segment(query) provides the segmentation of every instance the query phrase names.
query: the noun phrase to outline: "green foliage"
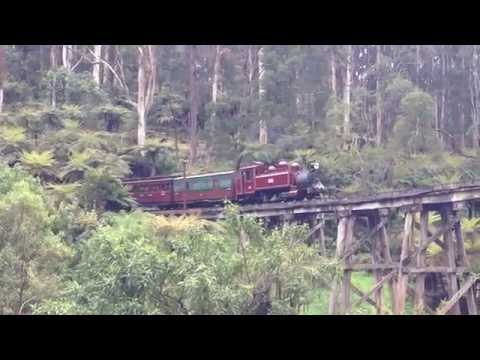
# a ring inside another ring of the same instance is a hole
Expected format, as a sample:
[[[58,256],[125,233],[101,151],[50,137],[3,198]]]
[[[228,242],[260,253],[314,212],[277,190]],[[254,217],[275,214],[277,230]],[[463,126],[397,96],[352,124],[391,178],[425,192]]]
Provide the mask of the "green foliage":
[[[385,103],[385,109],[389,111],[394,111],[395,116],[397,116],[400,110],[401,102],[405,97],[408,94],[413,91],[414,87],[411,81],[400,75],[395,75],[391,80],[387,81],[384,91]]]
[[[78,242],[91,236],[97,228],[99,224],[99,215],[93,210],[88,211],[81,208],[76,203],[60,202],[58,205],[58,211],[52,221],[52,231],[66,242],[70,244]]]
[[[84,209],[89,210],[95,209],[96,211],[111,210],[116,210],[124,208],[131,208],[135,204],[119,179],[113,176],[104,170],[93,169],[93,170],[87,172],[78,193],[80,204]]]
[[[44,179],[48,178],[53,176],[52,170],[55,163],[52,151],[47,151],[41,152],[33,151],[31,152],[24,152],[20,160],[22,167],[34,175]]]
[[[402,98],[400,106],[401,112],[394,129],[395,139],[392,146],[397,149],[402,149],[409,154],[423,153],[440,149],[436,145],[436,138],[433,130],[434,108],[434,103],[432,97],[428,94],[420,90],[416,90],[409,93]]]
[[[267,164],[272,164],[277,162],[282,159],[281,152],[276,146],[269,144],[263,145],[259,145],[247,144],[242,154],[244,162],[253,161],[259,161],[263,162]]]
[[[27,102],[32,100],[33,96],[32,88],[27,84],[23,82],[11,82],[7,81],[4,85],[4,100],[5,104],[15,104]]]
[[[85,72],[79,73],[69,72],[63,68],[52,71],[48,71],[42,81],[44,92],[44,96],[48,96],[49,93],[55,91],[58,103],[71,103],[79,105],[84,104],[99,104],[105,102],[107,98],[105,93],[97,86],[90,74]]]
[[[51,168],[54,163],[53,155],[51,151],[46,151],[41,153],[34,151],[30,152],[25,152],[23,155],[21,160],[24,167],[28,169],[28,170],[37,171],[42,168]]]
[[[123,107],[119,106],[113,106],[108,104],[108,105],[101,106],[95,110],[94,114],[99,118],[103,118],[104,122],[104,127],[106,131],[114,132],[118,132],[122,129],[130,128],[134,127],[134,120],[135,120],[133,112]]]
[[[25,131],[23,128],[14,126],[4,126],[0,127],[0,138],[4,144],[15,144],[22,143],[26,139],[25,135]]]
[[[476,158],[466,160],[460,167],[460,180],[463,182],[474,182],[480,180],[480,158],[478,157],[474,157]]]
[[[307,234],[303,227],[279,228],[268,235],[254,219],[239,217],[236,209],[230,206],[226,221],[217,225],[192,218],[169,219],[156,217],[138,212],[127,214],[109,216],[92,236],[80,244],[80,261],[72,270],[72,279],[67,281],[62,297],[44,302],[36,311],[43,313],[98,314],[239,314],[262,313],[296,313],[310,298],[309,284],[320,273],[314,251],[300,241]]]
[[[359,182],[360,182],[360,191],[367,193],[374,193],[385,190],[392,187],[393,181],[394,159],[392,156],[377,148],[368,148],[360,155],[360,166],[361,166]]]
[[[25,143],[26,138],[24,129],[20,127],[12,125],[5,125],[0,127],[0,153],[4,161],[11,164],[19,160],[22,154],[22,149],[26,148]]]
[[[34,305],[51,296],[59,289],[59,277],[67,264],[72,254],[71,250],[57,237],[53,233],[51,227],[51,219],[42,189],[37,182],[17,170],[1,167],[0,172],[2,183],[0,205],[0,283],[2,290],[0,294],[0,314],[18,314],[29,313]]]
[[[160,90],[160,93],[154,97],[152,108],[149,115],[153,125],[163,124],[172,125],[187,114],[188,110],[188,105],[185,98],[175,92],[167,85],[163,85]]]
[[[135,147],[127,148],[121,156],[121,159],[129,163],[132,171],[136,176],[148,176],[158,174],[168,174],[177,170],[178,164],[175,163],[175,156],[170,146],[169,146],[155,139],[148,139],[143,148]]]

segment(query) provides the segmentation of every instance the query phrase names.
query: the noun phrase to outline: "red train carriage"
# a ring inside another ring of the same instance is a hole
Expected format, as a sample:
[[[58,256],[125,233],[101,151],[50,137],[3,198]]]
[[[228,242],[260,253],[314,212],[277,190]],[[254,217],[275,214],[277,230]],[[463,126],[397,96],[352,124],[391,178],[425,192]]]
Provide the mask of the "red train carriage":
[[[242,167],[237,171],[231,171],[189,176],[184,178],[179,176],[132,179],[125,181],[131,194],[140,205],[149,206],[169,207],[178,206],[186,202],[187,205],[217,202],[227,200],[244,202],[269,201],[280,198],[284,199],[304,197],[307,193],[306,186],[309,182],[309,173],[296,163],[290,164],[281,161],[278,165],[272,165],[268,166],[260,163]]]
[[[124,181],[131,196],[140,204],[146,206],[169,206],[173,201],[173,177],[154,177],[152,178],[146,178],[132,179]]]
[[[235,200],[235,192],[233,186],[234,171],[229,171],[227,172],[223,172],[189,176],[184,179],[183,177],[178,177],[173,180],[174,197],[173,200],[174,205],[183,204],[184,200],[188,204],[208,202],[216,202],[226,200]]]

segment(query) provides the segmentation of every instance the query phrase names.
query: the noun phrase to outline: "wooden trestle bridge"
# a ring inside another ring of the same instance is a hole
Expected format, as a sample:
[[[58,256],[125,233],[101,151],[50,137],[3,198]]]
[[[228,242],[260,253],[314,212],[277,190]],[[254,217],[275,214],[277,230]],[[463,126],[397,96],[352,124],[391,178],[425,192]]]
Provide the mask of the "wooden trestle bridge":
[[[475,202],[480,200],[480,183],[453,184],[423,189],[382,193],[367,197],[353,196],[333,200],[323,199],[240,206],[240,213],[265,219],[266,226],[283,222],[308,222],[311,227],[309,238],[319,242],[321,252],[325,253],[325,237],[323,231],[326,218],[332,218],[337,221],[336,256],[343,264],[343,277],[332,285],[329,309],[330,314],[347,314],[355,306],[364,301],[374,306],[379,314],[385,313],[383,298],[384,286],[389,288],[392,302],[391,307],[394,314],[404,314],[407,295],[412,297],[416,313],[457,314],[477,314],[477,288],[480,281],[470,267],[466,254],[460,223],[461,218],[468,215],[468,211]],[[182,210],[158,210],[152,212],[164,215],[194,214],[203,218],[212,220],[224,218],[223,206]],[[352,271],[372,271],[377,283],[367,292],[363,292],[351,283]],[[388,231],[392,222],[403,220],[403,230],[400,254],[393,256]],[[426,261],[426,250],[433,241],[443,249],[442,264],[428,265]],[[440,282],[444,291],[443,301],[432,305],[428,300],[431,287]],[[441,226],[433,233],[429,232],[428,221],[430,211],[440,214]],[[355,222],[367,220],[369,233],[361,238],[354,238]],[[360,248],[369,248],[371,259],[369,263],[357,263],[355,255]],[[356,293],[360,298],[352,305],[351,292]]]

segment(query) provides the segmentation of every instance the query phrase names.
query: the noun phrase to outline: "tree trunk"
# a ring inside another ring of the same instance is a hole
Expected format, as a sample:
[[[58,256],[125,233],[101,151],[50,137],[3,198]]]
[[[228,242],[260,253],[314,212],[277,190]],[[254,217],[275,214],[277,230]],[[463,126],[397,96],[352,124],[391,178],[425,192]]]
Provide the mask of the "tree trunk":
[[[53,70],[53,77],[51,87],[51,104],[53,109],[56,109],[56,81],[57,59],[57,45],[51,45],[50,50],[50,68],[52,72]]]
[[[380,67],[381,57],[381,46],[377,44],[376,48],[377,52],[376,57],[376,69],[377,73],[376,80],[376,145],[381,146],[383,139],[383,123],[382,106],[381,83],[381,71]]]
[[[213,73],[212,90],[212,103],[215,104],[217,103],[217,99],[219,91],[220,73],[221,62],[222,50],[221,45],[216,45],[215,57]]]
[[[138,117],[137,138],[137,145],[144,148],[146,135],[145,112],[145,108],[144,104],[139,103],[138,106]]]
[[[434,99],[435,109],[435,121],[434,119],[435,137],[438,139],[440,139],[439,126],[439,104],[438,97],[439,99],[438,93],[437,93]]]
[[[473,147],[474,149],[478,149],[480,146],[480,132],[478,110],[477,103],[479,96],[480,85],[480,81],[478,71],[478,52],[477,45],[474,45],[473,60],[472,66],[473,72],[473,83],[472,81],[473,88],[474,108],[473,125],[472,133]]]
[[[103,83],[104,87],[112,91],[113,87],[113,81],[114,77],[113,73],[110,68],[106,67],[104,69],[103,79]],[[107,45],[106,47],[105,45],[104,57],[106,62],[111,65],[113,70],[114,65],[114,47],[111,45]]]
[[[416,83],[420,88],[420,70],[421,64],[420,49],[420,45],[416,45]]]
[[[462,153],[465,147],[465,115],[464,106],[463,104],[459,104],[459,129],[457,149],[461,153]]]
[[[6,71],[7,71],[6,67],[5,50],[3,46],[0,46],[0,114],[2,113],[3,109],[4,89],[4,85],[6,78]]]
[[[57,57],[57,55],[58,45],[51,45],[50,48],[50,69],[53,71],[57,69],[58,62]]]
[[[126,77],[124,72],[123,57],[119,45],[115,45],[113,48],[114,68],[118,75],[118,78],[116,75],[114,78],[113,85],[112,85],[114,89],[116,84],[118,85],[125,90],[127,96],[128,96],[130,92],[126,81]]]
[[[174,115],[172,113],[173,117],[174,133],[174,141],[175,155],[175,159],[177,163],[180,160],[179,155],[178,136],[178,126],[177,121]]]
[[[439,126],[439,130],[441,130],[445,129],[445,124],[446,118],[445,114],[446,106],[446,73],[446,55],[442,54],[441,58],[442,68],[442,89],[441,96],[440,113]],[[446,144],[446,140],[444,136],[442,134],[441,138],[443,144]]]
[[[255,79],[255,75],[257,74],[258,76],[257,58],[255,50],[255,46],[248,46],[247,55],[247,65],[248,95],[252,99],[256,92]]]
[[[62,45],[62,65],[67,71],[71,71],[72,67],[73,50],[73,46],[71,45]]]
[[[351,140],[351,128],[350,117],[351,95],[351,79],[352,57],[352,45],[348,45],[347,48],[346,71],[344,90],[344,120],[343,125],[344,148],[347,149],[348,145]]]
[[[101,82],[101,76],[100,78],[101,70],[101,62],[100,62],[102,50],[102,45],[94,45],[94,61],[92,73],[95,83],[100,86]]]
[[[197,153],[197,129],[199,106],[199,95],[197,73],[197,49],[196,45],[190,45],[187,52],[189,67],[189,100],[190,104],[189,121],[190,152],[189,156],[190,166],[196,161]]]
[[[210,132],[213,138],[215,136],[216,116],[216,109],[217,99],[219,95],[222,96],[220,87],[221,79],[221,59],[223,50],[221,45],[215,45],[215,56],[213,69],[212,92],[212,103],[214,107],[212,113],[211,128]],[[207,166],[210,166],[212,158],[213,150],[213,141],[210,141],[207,152]]]
[[[333,50],[334,49],[331,49],[330,54],[330,72],[331,80],[330,79],[331,86],[331,90],[332,94],[336,99],[337,95],[337,90],[336,71],[336,63],[335,54]]]
[[[46,55],[45,54],[45,50],[46,46],[41,44],[39,52],[39,60],[40,72],[43,73],[44,73],[46,69],[45,62]]]
[[[138,89],[137,110],[138,116],[137,139],[138,146],[142,147],[145,145],[146,129],[146,117],[152,105],[154,93],[156,89],[156,65],[155,50],[153,45],[145,45],[137,48],[138,52]]]
[[[263,101],[265,97],[265,90],[264,77],[265,73],[264,64],[264,47],[260,47],[258,54],[258,70],[259,78],[258,85],[259,93],[260,109],[263,105]],[[259,127],[259,143],[263,145],[268,144],[268,131],[266,121],[264,117],[264,112],[260,110],[259,116],[260,114]]]
[[[472,126],[472,130],[473,132],[473,127],[475,127],[476,120],[478,115],[477,101],[475,92],[475,88],[473,76],[473,64],[472,64],[469,70],[469,90],[470,96],[471,110]],[[475,136],[474,134],[472,137],[472,142],[471,146],[475,149],[475,140],[473,139]]]
[[[293,86],[295,89],[295,106],[296,112],[295,110],[296,115],[304,116],[307,115],[307,110],[306,112],[307,104],[306,94],[302,94],[299,90],[299,86]],[[296,69],[295,68],[294,75],[295,82],[298,82],[299,75],[298,74],[298,70]]]
[[[145,69],[143,65],[142,66],[143,60],[143,55],[139,55],[138,80],[138,89],[137,110],[138,116],[137,139],[137,145],[141,147],[145,145],[146,130],[145,125],[145,96],[146,80]]]

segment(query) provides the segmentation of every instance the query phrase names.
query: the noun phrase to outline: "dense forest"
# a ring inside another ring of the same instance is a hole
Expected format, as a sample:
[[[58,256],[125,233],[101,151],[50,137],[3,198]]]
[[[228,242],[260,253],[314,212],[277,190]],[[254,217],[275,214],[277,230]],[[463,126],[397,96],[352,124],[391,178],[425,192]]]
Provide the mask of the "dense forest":
[[[0,314],[299,314],[320,297],[339,269],[334,259],[303,242],[309,230],[303,225],[292,225],[269,231],[249,217],[239,217],[236,206],[230,206],[226,220],[214,223],[190,217],[162,218],[139,210],[120,181],[124,178],[178,173],[185,159],[188,174],[231,169],[253,160],[274,163],[280,161],[319,162],[321,182],[340,192],[369,194],[381,191],[480,180],[480,66],[478,45],[266,45],[0,45],[0,289]],[[473,217],[464,224],[471,252],[480,249],[480,221]],[[327,235],[333,240],[335,228],[327,228]],[[429,254],[436,256],[442,249],[431,248]]]

